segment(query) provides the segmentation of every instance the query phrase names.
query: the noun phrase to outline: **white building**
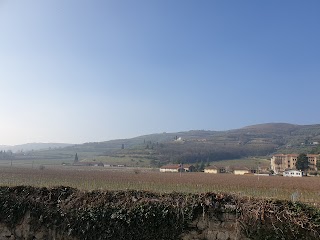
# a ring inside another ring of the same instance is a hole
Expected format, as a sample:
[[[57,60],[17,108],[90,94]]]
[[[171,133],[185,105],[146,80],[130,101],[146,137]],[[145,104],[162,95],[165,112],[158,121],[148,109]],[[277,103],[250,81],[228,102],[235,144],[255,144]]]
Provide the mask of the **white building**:
[[[205,168],[204,171],[206,173],[210,173],[217,174],[218,172],[218,168],[215,166],[209,166]]]
[[[250,173],[250,170],[248,168],[244,167],[233,167],[232,170],[233,170],[233,174],[238,175],[244,175]]]
[[[283,176],[288,177],[301,177],[303,176],[303,172],[302,172],[298,170],[287,170],[283,172]]]
[[[195,168],[193,165],[187,164],[170,164],[172,165],[167,165],[163,166],[160,168],[160,172],[192,172],[196,169]]]

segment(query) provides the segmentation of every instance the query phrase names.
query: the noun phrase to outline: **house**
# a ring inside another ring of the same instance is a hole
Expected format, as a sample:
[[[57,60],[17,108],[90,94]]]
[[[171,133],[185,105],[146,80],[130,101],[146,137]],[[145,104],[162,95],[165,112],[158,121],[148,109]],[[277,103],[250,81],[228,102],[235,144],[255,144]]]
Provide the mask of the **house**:
[[[181,171],[181,165],[179,164],[174,164],[170,165],[167,165],[163,166],[160,168],[160,172],[179,172],[180,169]]]
[[[195,168],[193,165],[187,164],[169,164],[171,165],[166,165],[161,167],[160,170],[160,172],[192,172],[196,169]]]
[[[296,164],[299,154],[275,154],[277,155],[273,155],[271,159],[271,168],[275,173],[279,173],[285,171],[285,169],[296,169]],[[309,164],[309,168],[312,170],[316,170],[316,165],[318,158],[319,160],[320,155],[314,154],[307,154],[307,156]]]
[[[233,167],[232,170],[233,174],[238,175],[242,175],[250,173],[250,170],[248,168],[244,167]]]
[[[218,167],[214,166],[209,166],[205,168],[204,171],[206,173],[212,173],[217,174],[219,171]]]
[[[303,176],[303,172],[298,170],[286,170],[283,172],[283,176],[288,177],[301,177]]]

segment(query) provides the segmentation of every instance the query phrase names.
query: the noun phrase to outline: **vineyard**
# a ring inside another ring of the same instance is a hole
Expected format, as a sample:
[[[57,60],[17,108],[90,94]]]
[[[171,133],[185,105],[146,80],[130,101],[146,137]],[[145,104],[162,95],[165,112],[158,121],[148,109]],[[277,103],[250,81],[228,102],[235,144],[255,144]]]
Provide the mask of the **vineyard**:
[[[257,176],[253,175],[243,176],[237,176],[230,174],[182,173],[160,173],[157,169],[129,168],[120,169],[120,168],[61,167],[47,167],[43,169],[35,168],[4,167],[0,169],[0,185],[5,186],[12,186],[25,185],[39,187],[43,187],[68,186],[82,190],[136,190],[153,191],[161,193],[179,192],[184,193],[225,192],[235,194],[239,196],[257,197],[267,199],[274,199],[300,201],[306,203],[316,206],[320,206],[320,177],[288,178],[276,176]]]

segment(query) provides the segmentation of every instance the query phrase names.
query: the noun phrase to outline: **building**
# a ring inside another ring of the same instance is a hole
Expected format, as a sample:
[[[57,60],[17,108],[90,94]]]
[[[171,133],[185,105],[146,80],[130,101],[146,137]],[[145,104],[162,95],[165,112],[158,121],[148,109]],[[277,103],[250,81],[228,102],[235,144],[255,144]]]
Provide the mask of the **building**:
[[[167,165],[163,166],[160,168],[160,172],[191,172],[195,171],[195,167],[193,165],[187,164],[170,164],[172,165]]]
[[[232,170],[233,174],[238,175],[242,175],[250,173],[250,170],[248,168],[244,167],[233,167]]]
[[[312,170],[317,170],[316,163],[317,165],[317,161],[320,157],[320,155],[314,154],[307,154],[309,164],[309,168]]]
[[[178,164],[174,164],[170,165],[167,165],[163,166],[160,168],[160,172],[179,172],[180,169],[181,171],[181,166]]]
[[[296,169],[296,164],[299,154],[275,154],[277,155],[273,155],[271,159],[271,168],[275,173],[279,173],[283,172],[287,169]],[[320,155],[314,154],[307,154],[309,165],[309,169],[312,170],[317,170],[316,165],[317,161],[320,156]]]
[[[210,173],[217,174],[219,169],[215,166],[209,166],[205,168],[204,171],[206,173]]]
[[[283,172],[283,176],[288,177],[301,177],[303,176],[303,172],[298,170],[286,170]]]
[[[104,163],[100,162],[76,162],[78,163],[74,163],[73,166],[89,166],[100,167],[104,167]]]

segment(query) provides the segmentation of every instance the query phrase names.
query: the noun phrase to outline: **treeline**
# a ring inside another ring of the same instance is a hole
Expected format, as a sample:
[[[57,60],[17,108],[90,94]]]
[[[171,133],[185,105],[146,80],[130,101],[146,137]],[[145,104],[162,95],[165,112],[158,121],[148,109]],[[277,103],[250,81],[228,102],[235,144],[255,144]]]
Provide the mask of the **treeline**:
[[[0,154],[0,160],[2,160],[13,159],[14,157],[14,156],[13,152],[9,150],[7,151],[3,150],[3,152],[1,149]]]

